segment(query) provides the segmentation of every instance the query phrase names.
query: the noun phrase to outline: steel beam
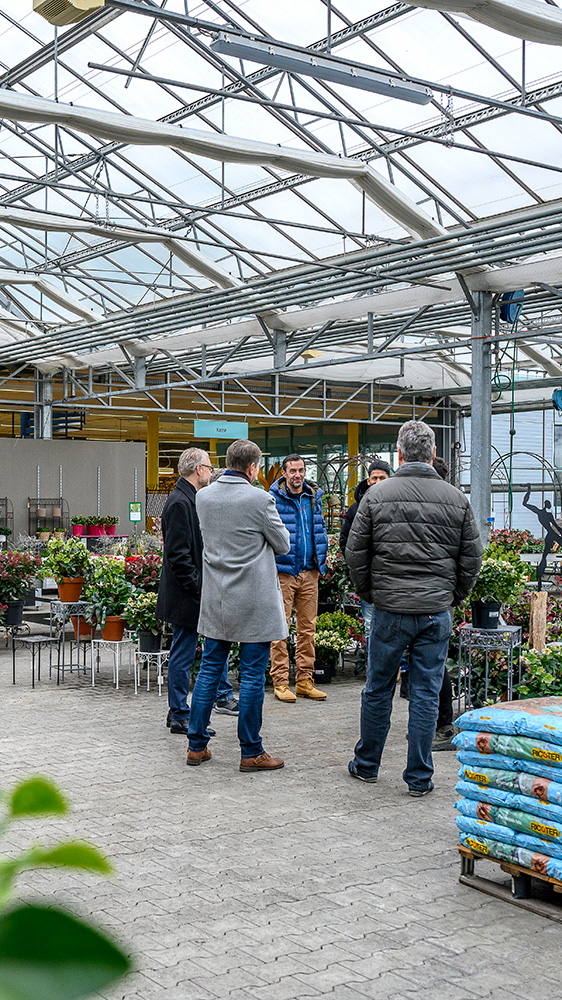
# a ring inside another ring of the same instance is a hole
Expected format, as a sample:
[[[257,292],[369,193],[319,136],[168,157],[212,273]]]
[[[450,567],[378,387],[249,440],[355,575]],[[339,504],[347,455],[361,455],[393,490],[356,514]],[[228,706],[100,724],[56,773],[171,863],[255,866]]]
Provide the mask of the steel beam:
[[[488,543],[489,525],[487,520],[491,513],[491,418],[492,410],[491,387],[491,355],[490,351],[492,328],[492,294],[487,292],[476,292],[475,297],[477,312],[473,317],[471,338],[472,358],[471,456],[471,502],[476,520],[483,542]]]

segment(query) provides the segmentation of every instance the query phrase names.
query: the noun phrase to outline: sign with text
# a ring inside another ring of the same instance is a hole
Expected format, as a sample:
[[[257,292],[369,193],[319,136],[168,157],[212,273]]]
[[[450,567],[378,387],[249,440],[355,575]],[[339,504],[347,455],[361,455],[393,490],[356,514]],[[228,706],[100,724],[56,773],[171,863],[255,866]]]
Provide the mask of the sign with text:
[[[200,420],[196,419],[194,422],[194,438],[199,439],[248,439],[249,431],[248,423],[244,422],[226,421]]]
[[[140,522],[142,519],[142,503],[135,501],[133,502],[129,502],[129,522]]]

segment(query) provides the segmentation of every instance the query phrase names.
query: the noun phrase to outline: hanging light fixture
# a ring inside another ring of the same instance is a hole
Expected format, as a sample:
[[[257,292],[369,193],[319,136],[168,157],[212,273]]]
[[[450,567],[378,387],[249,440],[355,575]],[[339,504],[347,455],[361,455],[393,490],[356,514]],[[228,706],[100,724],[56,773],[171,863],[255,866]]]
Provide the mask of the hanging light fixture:
[[[210,47],[214,52],[277,68],[288,72],[311,77],[423,105],[428,104],[432,98],[432,92],[428,87],[404,80],[397,76],[374,70],[369,66],[332,56],[323,55],[276,40],[264,41],[221,32]]]
[[[33,0],[33,9],[51,23],[57,26],[62,26],[79,21],[105,5],[105,0]]]

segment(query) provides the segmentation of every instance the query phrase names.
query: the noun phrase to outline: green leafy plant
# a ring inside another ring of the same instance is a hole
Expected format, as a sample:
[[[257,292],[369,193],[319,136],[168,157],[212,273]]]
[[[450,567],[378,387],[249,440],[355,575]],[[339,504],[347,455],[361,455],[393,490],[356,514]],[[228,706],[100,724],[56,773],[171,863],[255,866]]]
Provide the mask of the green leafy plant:
[[[101,517],[101,522],[105,525],[110,526],[117,525],[119,521],[119,516],[107,516],[102,518]]]
[[[156,618],[155,612],[157,599],[157,594],[139,591],[128,599],[123,611],[123,615],[130,629],[137,631],[142,631],[151,632],[156,635],[160,634],[163,629],[163,622]]]
[[[2,525],[0,525],[0,535],[4,535],[7,539],[12,533],[12,529],[6,526]]]
[[[102,516],[92,515],[85,518],[85,523],[90,525],[101,526],[105,524],[105,520]]]
[[[79,516],[75,516],[70,519],[70,523],[73,525],[80,525],[85,526],[88,522],[88,517],[80,515]]]
[[[542,552],[544,547],[544,540],[534,537],[530,531],[513,529],[494,529],[490,531],[489,545],[487,551],[492,551],[495,553],[506,553],[510,552],[519,553],[533,553]]]
[[[117,557],[107,556],[97,556],[92,558],[91,576],[84,593],[84,599],[91,605],[86,617],[91,622],[96,619],[103,628],[107,616],[120,616],[133,590],[131,583],[125,578],[123,560]]]
[[[476,601],[508,603],[516,598],[522,591],[528,579],[528,571],[524,564],[518,560],[519,565],[507,560],[486,557],[483,561],[480,572],[470,596],[470,601]]]
[[[157,591],[162,568],[162,557],[159,553],[153,552],[142,555],[127,556],[125,559],[124,569],[126,578],[136,587],[146,591]]]
[[[0,551],[0,598],[4,604],[23,599],[30,588],[32,581],[41,575],[41,557],[28,552],[8,551],[4,552]]]
[[[92,844],[70,840],[47,847],[35,844],[15,857],[0,858],[0,999],[5,1000],[79,1000],[101,990],[131,970],[131,961],[117,944],[95,927],[84,922],[65,909],[30,904],[9,906],[17,877],[23,871],[41,868],[69,868],[106,876],[113,872],[109,862]],[[22,781],[1,797],[0,833],[4,833],[15,822],[49,815],[62,816],[69,811],[68,803],[59,790],[44,777],[36,776]]]
[[[553,695],[558,696],[562,695],[562,643],[552,643],[542,652],[532,649],[525,649],[522,653],[522,663],[523,673],[522,680],[517,689],[520,697],[525,698],[541,697]]]
[[[316,626],[315,644],[318,649],[324,649],[339,652],[345,651],[351,642],[362,638],[359,628],[359,623],[356,619],[340,610],[331,613],[327,612],[318,616]]]
[[[53,577],[58,584],[63,582],[63,578],[79,578],[87,576],[90,565],[90,555],[85,545],[78,538],[62,539],[54,538],[49,540],[43,560],[43,577],[48,576]]]

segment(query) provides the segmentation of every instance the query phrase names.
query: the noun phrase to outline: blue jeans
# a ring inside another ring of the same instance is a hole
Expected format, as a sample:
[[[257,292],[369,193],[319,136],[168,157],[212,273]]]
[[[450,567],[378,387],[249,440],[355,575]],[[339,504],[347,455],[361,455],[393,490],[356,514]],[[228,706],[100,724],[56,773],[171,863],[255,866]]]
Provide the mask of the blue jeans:
[[[431,744],[434,737],[439,708],[439,698],[451,629],[451,619],[448,611],[435,614],[403,615],[377,610],[372,623],[366,685],[362,694],[361,717],[361,736],[355,748],[355,765],[360,774],[367,776],[377,776],[389,727],[398,670],[403,652],[409,647],[409,699],[408,750],[407,766],[402,775],[411,790],[427,790],[434,770],[431,754]]]
[[[240,643],[240,673],[238,734],[242,758],[255,757],[264,752],[260,734],[265,686],[265,673],[270,651],[270,642],[264,643]],[[199,751],[206,747],[209,737],[206,732],[213,704],[216,698],[217,685],[228,659],[231,643],[226,641],[206,638],[200,670],[193,691],[188,736],[190,750]]]
[[[168,664],[168,700],[172,722],[188,721],[190,712],[187,700],[189,691],[191,668],[193,664],[197,647],[198,637],[198,631],[174,625],[172,642]],[[233,689],[228,679],[228,656],[222,673],[219,679],[215,696],[217,700],[227,699],[233,696]]]

